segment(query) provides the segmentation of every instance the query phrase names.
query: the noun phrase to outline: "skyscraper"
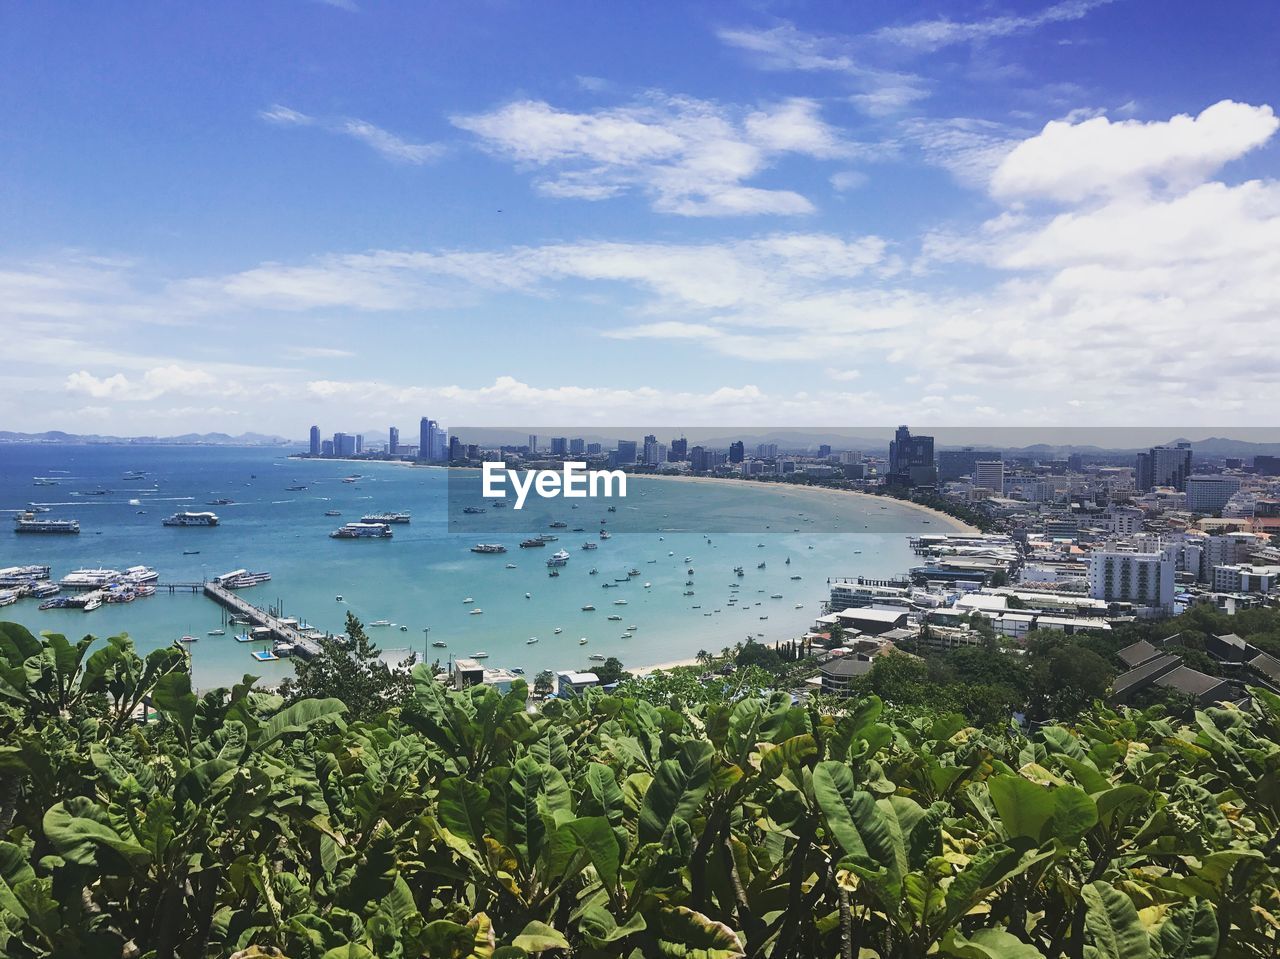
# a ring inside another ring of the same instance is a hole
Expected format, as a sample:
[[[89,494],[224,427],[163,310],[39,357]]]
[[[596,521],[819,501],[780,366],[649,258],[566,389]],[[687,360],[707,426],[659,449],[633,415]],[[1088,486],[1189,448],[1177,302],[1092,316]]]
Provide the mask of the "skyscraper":
[[[553,437],[551,440],[551,452],[553,456],[563,456],[567,454],[568,450],[568,440],[564,437]]]
[[[536,453],[538,448],[537,438],[536,434],[528,434],[527,445],[530,453]]]
[[[744,442],[740,441],[736,441],[730,444],[728,458],[730,463],[743,463],[745,456]]]
[[[393,455],[398,454],[399,444],[399,431],[397,427],[391,426],[389,430],[388,452]]]
[[[446,459],[448,438],[447,432],[435,421],[427,417],[422,417],[420,424],[420,437],[418,458],[427,462],[442,462]]]
[[[637,442],[630,440],[619,440],[617,446],[617,464],[631,464],[636,462],[637,448]]]
[[[908,427],[904,425],[898,428],[889,448],[889,481],[894,484],[910,486],[934,484],[938,478],[934,462],[934,441],[932,436],[912,435]]]
[[[355,455],[356,451],[356,437],[342,432],[338,432],[334,434],[332,442],[333,448],[333,455],[337,457],[349,457]]]
[[[669,448],[669,457],[671,461],[676,462],[685,460],[688,456],[688,442],[685,437],[672,439]]]
[[[569,453],[572,455],[582,455],[585,450],[585,441],[581,438],[572,438],[569,442]]]
[[[354,442],[354,452],[358,455],[363,453],[364,438],[362,434],[356,434]]]
[[[974,468],[974,486],[978,488],[985,488],[1002,495],[1004,487],[1004,463],[1000,460],[977,461]]]
[[[1181,491],[1186,490],[1186,481],[1191,472],[1191,464],[1192,452],[1190,443],[1182,442],[1174,446],[1158,446],[1137,455],[1135,483],[1138,490],[1145,491],[1160,487],[1172,487]]]
[[[310,426],[309,449],[310,456],[320,456],[322,451],[320,431],[317,425]]]
[[[947,482],[973,475],[977,463],[981,461],[994,461],[1003,459],[998,451],[988,450],[976,450],[970,446],[960,450],[945,450],[937,452],[937,477],[939,482]]]

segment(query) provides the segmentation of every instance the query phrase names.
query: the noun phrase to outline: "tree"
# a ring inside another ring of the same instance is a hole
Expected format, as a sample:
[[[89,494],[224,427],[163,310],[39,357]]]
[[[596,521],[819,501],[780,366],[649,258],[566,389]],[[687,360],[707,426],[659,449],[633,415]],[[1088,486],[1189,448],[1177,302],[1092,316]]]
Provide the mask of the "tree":
[[[280,692],[287,702],[331,698],[342,701],[353,719],[369,720],[389,708],[402,704],[413,691],[411,672],[417,658],[412,652],[404,662],[392,666],[382,659],[380,650],[367,635],[361,621],[348,610],[343,639],[321,640],[321,654],[310,659],[300,659],[296,666],[296,676],[281,683]]]
[[[608,657],[605,662],[592,667],[591,671],[595,673],[601,684],[607,685],[619,682],[630,677],[629,673],[625,672],[622,662],[617,657]]]
[[[772,648],[751,640],[742,646],[735,658],[735,664],[740,668],[755,666],[775,674],[781,671],[784,664],[779,654]]]
[[[533,691],[535,696],[544,698],[552,694],[555,688],[555,674],[550,670],[541,670],[535,678]]]

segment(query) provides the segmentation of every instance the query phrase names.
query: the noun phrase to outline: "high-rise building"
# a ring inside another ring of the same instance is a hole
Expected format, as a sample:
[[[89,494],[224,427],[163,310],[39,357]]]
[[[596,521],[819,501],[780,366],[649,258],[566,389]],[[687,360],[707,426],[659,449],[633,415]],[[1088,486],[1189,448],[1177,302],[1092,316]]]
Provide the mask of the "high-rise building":
[[[768,443],[757,444],[756,453],[757,458],[764,459],[775,459],[778,454],[778,444]]]
[[[399,431],[397,427],[391,426],[389,429],[388,453],[395,456],[399,451]]]
[[[690,451],[690,463],[692,471],[697,472],[705,472],[708,468],[707,450],[701,446],[694,446]]]
[[[581,438],[571,438],[569,442],[569,453],[572,455],[583,455],[585,451],[585,441]]]
[[[435,421],[427,417],[422,417],[420,421],[420,436],[418,458],[427,462],[444,462],[447,456],[448,438],[448,432]]]
[[[320,455],[323,457],[330,457],[334,455],[334,445],[332,440],[325,440],[321,442]]]
[[[981,461],[991,462],[1003,459],[1001,453],[993,450],[978,450],[970,447],[959,450],[942,450],[937,453],[937,478],[939,483],[954,481],[974,474],[976,464]]]
[[[831,455],[832,449],[829,444],[820,444],[818,448],[818,456],[821,458],[825,458]]]
[[[736,441],[730,444],[728,458],[730,463],[743,463],[745,456],[745,450],[743,441]]]
[[[568,450],[568,440],[564,437],[553,437],[551,440],[551,454],[554,456],[563,456],[567,454]]]
[[[669,448],[669,459],[674,462],[686,460],[688,456],[688,442],[686,438],[682,437],[672,439]]]
[[[527,443],[528,449],[531,454],[536,453],[538,448],[537,435],[535,434],[529,434],[528,436]]]
[[[645,465],[652,466],[656,466],[666,462],[667,456],[667,447],[655,440],[651,441],[645,441],[643,456]]]
[[[334,434],[332,442],[333,451],[333,455],[339,457],[349,457],[355,455],[356,451],[356,436],[339,432]]]
[[[1138,553],[1111,551],[1096,551],[1089,556],[1088,580],[1091,598],[1113,602],[1126,602],[1142,608],[1169,611],[1173,605],[1175,564],[1174,558],[1168,552]]]
[[[1216,512],[1222,510],[1234,494],[1239,491],[1241,484],[1239,477],[1222,474],[1215,475],[1200,475],[1188,477],[1185,484],[1187,509],[1196,512]]]
[[[363,453],[364,439],[363,434],[356,434],[354,440],[354,450],[355,454],[359,455]]]
[[[937,482],[937,473],[934,463],[934,440],[932,436],[912,435],[908,427],[904,425],[898,428],[889,448],[889,482],[905,486],[931,485]]]
[[[311,456],[317,456],[321,455],[322,448],[321,443],[320,431],[317,425],[310,426],[309,447],[309,452]]]
[[[466,449],[457,436],[455,435],[449,437],[448,452],[448,458],[449,462],[458,462],[467,459]]]
[[[1004,493],[1004,464],[1002,460],[978,461],[974,468],[974,486],[994,491],[999,495]]]
[[[587,444],[586,451],[587,455],[600,455],[602,452],[602,444],[595,442]]]
[[[1147,491],[1159,487],[1172,487],[1180,491],[1186,489],[1186,481],[1191,469],[1192,452],[1190,443],[1183,442],[1173,446],[1164,446],[1154,447],[1145,453],[1139,453],[1137,457],[1135,483],[1136,488],[1141,491]]]
[[[1256,473],[1267,476],[1280,476],[1280,456],[1268,455],[1256,455],[1253,461],[1253,468]]]
[[[619,465],[636,463],[637,453],[637,443],[632,440],[619,440],[616,447],[617,457],[617,462]]]

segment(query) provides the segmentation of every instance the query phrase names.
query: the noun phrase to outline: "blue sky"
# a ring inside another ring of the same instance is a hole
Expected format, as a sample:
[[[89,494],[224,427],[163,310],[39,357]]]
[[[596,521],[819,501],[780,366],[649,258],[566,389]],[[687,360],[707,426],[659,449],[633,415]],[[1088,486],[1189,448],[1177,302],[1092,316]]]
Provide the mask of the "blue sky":
[[[659,422],[794,425],[927,421],[935,423],[1258,424],[1280,399],[1274,359],[1263,349],[1280,331],[1280,193],[1275,115],[1280,8],[1273,4],[1071,0],[1054,3],[328,3],[302,1],[131,7],[63,3],[8,5],[0,15],[0,317],[18,361],[1,369],[0,419],[7,428],[143,433],[217,429],[301,433],[311,421],[354,430],[431,415],[447,423]]]

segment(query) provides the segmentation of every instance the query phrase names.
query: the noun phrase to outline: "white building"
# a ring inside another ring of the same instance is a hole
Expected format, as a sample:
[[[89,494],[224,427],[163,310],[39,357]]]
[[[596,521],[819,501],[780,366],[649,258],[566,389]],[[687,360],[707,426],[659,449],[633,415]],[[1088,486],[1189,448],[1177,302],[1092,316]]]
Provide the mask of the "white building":
[[[1145,515],[1141,509],[1125,506],[1111,506],[1107,513],[1108,526],[1111,533],[1123,536],[1133,535],[1142,531]]]
[[[1126,552],[1105,550],[1094,552],[1089,558],[1089,588],[1091,597],[1112,602],[1127,602],[1146,609],[1168,612],[1172,609],[1174,590],[1175,564],[1172,556],[1165,552],[1149,553]]]
[[[1219,592],[1236,593],[1267,593],[1280,584],[1280,566],[1255,566],[1247,564],[1230,565],[1214,567],[1212,581],[1214,590]]]
[[[1189,477],[1186,482],[1186,508],[1195,512],[1217,512],[1222,510],[1240,488],[1241,482],[1237,476],[1223,475],[1198,475]]]
[[[979,461],[975,463],[974,476],[974,487],[992,490],[997,493],[1004,493],[1004,461],[996,460],[994,461]]]

